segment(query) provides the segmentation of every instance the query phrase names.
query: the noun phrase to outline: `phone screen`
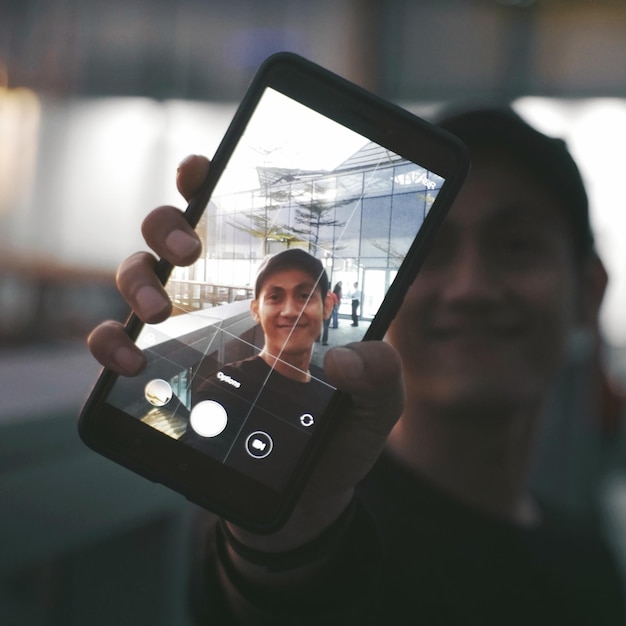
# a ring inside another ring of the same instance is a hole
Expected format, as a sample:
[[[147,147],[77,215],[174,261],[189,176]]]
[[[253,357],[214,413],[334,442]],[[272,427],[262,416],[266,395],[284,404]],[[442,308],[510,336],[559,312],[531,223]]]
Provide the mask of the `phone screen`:
[[[192,266],[173,269],[166,287],[174,305],[174,314],[162,324],[143,326],[136,340],[148,357],[148,368],[137,378],[118,378],[108,392],[107,404],[270,489],[282,491],[323,419],[335,390],[324,378],[323,359],[328,349],[365,338],[386,293],[444,183],[444,178],[268,86],[263,92],[216,185],[196,229],[203,243],[203,254]]]

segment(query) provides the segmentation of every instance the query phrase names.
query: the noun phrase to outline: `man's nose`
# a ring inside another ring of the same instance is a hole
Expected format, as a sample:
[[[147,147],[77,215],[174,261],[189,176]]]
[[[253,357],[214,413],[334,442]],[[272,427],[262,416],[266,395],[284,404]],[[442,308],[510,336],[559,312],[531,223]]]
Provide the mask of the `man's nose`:
[[[453,301],[465,301],[492,299],[498,295],[499,289],[497,269],[484,250],[477,243],[461,247],[451,262],[442,289],[447,299]]]
[[[290,317],[297,317],[300,313],[302,309],[301,305],[296,298],[292,297],[286,297],[284,301],[283,306],[281,311],[282,315]]]

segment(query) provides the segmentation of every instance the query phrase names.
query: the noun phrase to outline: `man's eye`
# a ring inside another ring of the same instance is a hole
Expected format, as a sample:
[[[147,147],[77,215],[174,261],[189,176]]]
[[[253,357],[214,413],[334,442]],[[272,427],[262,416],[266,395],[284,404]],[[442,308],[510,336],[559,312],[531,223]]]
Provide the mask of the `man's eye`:
[[[503,247],[511,253],[516,254],[528,254],[540,251],[542,244],[541,238],[531,233],[513,233],[507,237],[504,237],[502,241]]]
[[[549,251],[545,241],[542,237],[532,233],[525,233],[521,232],[502,237],[497,247],[499,262],[506,266],[513,268],[525,268],[534,267],[543,262]]]

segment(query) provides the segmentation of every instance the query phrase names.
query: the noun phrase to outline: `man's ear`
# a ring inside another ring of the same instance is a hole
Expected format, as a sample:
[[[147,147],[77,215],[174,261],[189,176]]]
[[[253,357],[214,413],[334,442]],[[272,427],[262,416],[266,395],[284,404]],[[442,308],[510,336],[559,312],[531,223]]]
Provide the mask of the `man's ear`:
[[[250,308],[253,320],[257,323],[259,323],[258,304],[258,299],[253,299],[250,304]]]
[[[608,275],[602,260],[594,251],[583,268],[581,295],[581,322],[591,330],[597,330],[599,322],[599,313],[608,281]]]

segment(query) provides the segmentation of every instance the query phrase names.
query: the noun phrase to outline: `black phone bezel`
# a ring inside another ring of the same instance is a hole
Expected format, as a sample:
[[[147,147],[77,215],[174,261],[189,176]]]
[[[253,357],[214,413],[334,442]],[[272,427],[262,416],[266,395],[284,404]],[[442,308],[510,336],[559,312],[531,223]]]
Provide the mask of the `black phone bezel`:
[[[271,87],[339,122],[377,143],[443,177],[445,181],[382,304],[363,340],[381,339],[397,311],[427,252],[427,246],[444,217],[469,170],[469,158],[466,148],[457,138],[302,57],[291,53],[279,53],[267,58],[253,80],[212,160],[211,169],[200,190],[188,205],[185,216],[193,227],[197,224],[224,167],[265,88]],[[90,448],[141,475],[178,491],[192,501],[245,528],[259,532],[271,532],[283,524],[334,420],[324,419],[292,480],[284,491],[277,492],[233,470],[141,422],[107,403],[105,399],[117,376],[106,369],[101,374],[80,415],[78,425],[80,437]],[[327,410],[339,413],[350,399],[337,392]],[[127,321],[126,330],[134,340],[143,324],[132,314]],[[157,270],[163,283],[168,277],[172,267],[160,260]]]

